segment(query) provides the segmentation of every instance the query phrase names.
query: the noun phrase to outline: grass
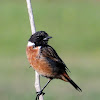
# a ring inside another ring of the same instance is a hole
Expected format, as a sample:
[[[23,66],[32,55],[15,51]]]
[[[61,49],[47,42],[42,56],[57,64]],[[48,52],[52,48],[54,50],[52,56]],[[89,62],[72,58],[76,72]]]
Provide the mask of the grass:
[[[100,23],[100,15],[99,11],[100,11],[99,1],[73,1],[63,0],[62,2],[55,0],[56,1],[44,0],[42,1],[38,0],[36,1],[32,1],[36,27],[37,31],[40,30],[44,30],[48,33],[53,37],[49,42],[49,44],[53,46],[71,71],[69,74],[76,83],[82,88],[83,92],[81,93],[77,92],[71,85],[60,80],[53,80],[45,90],[45,97],[44,95],[45,100],[67,100],[65,99],[71,100],[75,100],[79,99],[84,100],[99,100],[100,98],[100,94],[99,96],[100,90],[99,86],[100,84],[100,79],[99,81],[100,74],[99,69],[100,71],[100,45],[99,47],[100,41],[100,27],[99,29]],[[19,0],[15,1],[9,0],[9,2],[7,1],[0,1],[0,100],[28,100],[35,99],[34,76],[34,72],[32,68],[28,68],[29,64],[26,57],[25,51],[27,43],[28,38],[30,37],[31,33],[28,16],[27,12],[26,3],[25,1]],[[41,82],[42,88],[48,79],[42,78],[41,77]]]

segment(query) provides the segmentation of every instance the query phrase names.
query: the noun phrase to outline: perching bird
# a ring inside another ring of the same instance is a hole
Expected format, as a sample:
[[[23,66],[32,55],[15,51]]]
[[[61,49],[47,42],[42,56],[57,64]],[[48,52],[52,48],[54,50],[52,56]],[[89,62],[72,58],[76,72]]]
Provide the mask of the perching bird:
[[[38,96],[39,96],[44,93],[43,92],[44,89],[52,79],[60,79],[66,82],[69,82],[76,90],[81,91],[82,91],[70,77],[69,78],[68,72],[69,70],[65,64],[62,60],[58,55],[54,49],[49,45],[48,44],[48,40],[53,37],[51,37],[44,31],[39,31],[35,33],[29,38],[28,43],[26,50],[27,57],[30,64],[38,74],[45,77],[49,79],[49,80],[44,87],[39,93],[38,91]]]

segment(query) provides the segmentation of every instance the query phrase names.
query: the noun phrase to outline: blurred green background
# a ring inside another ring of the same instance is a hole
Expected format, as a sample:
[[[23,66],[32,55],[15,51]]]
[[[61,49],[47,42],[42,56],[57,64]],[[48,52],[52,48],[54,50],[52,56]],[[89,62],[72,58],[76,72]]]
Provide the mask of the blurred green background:
[[[53,80],[45,90],[44,100],[100,100],[100,1],[98,0],[32,0],[32,5],[34,14],[36,29],[37,31],[41,30],[45,30],[49,35],[53,37],[48,43],[55,48],[59,55],[64,61],[68,67],[72,71],[69,74],[74,81],[81,87],[83,91],[81,94],[77,91],[68,83],[64,82],[60,80]],[[34,70],[28,66],[30,66],[27,60],[26,53],[25,53],[27,42],[31,34],[30,26],[27,9],[25,0],[1,0],[0,3],[0,100],[35,100],[35,96],[36,96],[35,92],[34,83]],[[47,78],[41,78],[41,82],[42,88],[47,81]]]

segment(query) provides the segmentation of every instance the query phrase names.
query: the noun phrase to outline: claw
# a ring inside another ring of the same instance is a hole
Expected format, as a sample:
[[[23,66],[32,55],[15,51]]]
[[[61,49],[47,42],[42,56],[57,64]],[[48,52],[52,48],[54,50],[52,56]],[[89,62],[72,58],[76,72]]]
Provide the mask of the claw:
[[[36,95],[36,100],[39,100],[39,96],[42,95],[46,94],[45,93],[41,91],[40,92],[36,92],[37,96]]]

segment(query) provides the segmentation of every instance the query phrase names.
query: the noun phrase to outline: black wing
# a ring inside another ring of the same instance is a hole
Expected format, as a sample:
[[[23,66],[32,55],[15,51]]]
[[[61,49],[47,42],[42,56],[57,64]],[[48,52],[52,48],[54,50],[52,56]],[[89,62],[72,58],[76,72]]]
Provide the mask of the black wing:
[[[62,70],[66,70],[67,72],[71,72],[70,71],[65,64],[61,59],[56,52],[51,46],[47,45],[47,46],[41,48],[41,52],[43,56],[47,58],[47,60],[50,60],[48,61],[53,60],[49,63],[53,62],[54,65],[55,63],[57,68],[58,67]]]

